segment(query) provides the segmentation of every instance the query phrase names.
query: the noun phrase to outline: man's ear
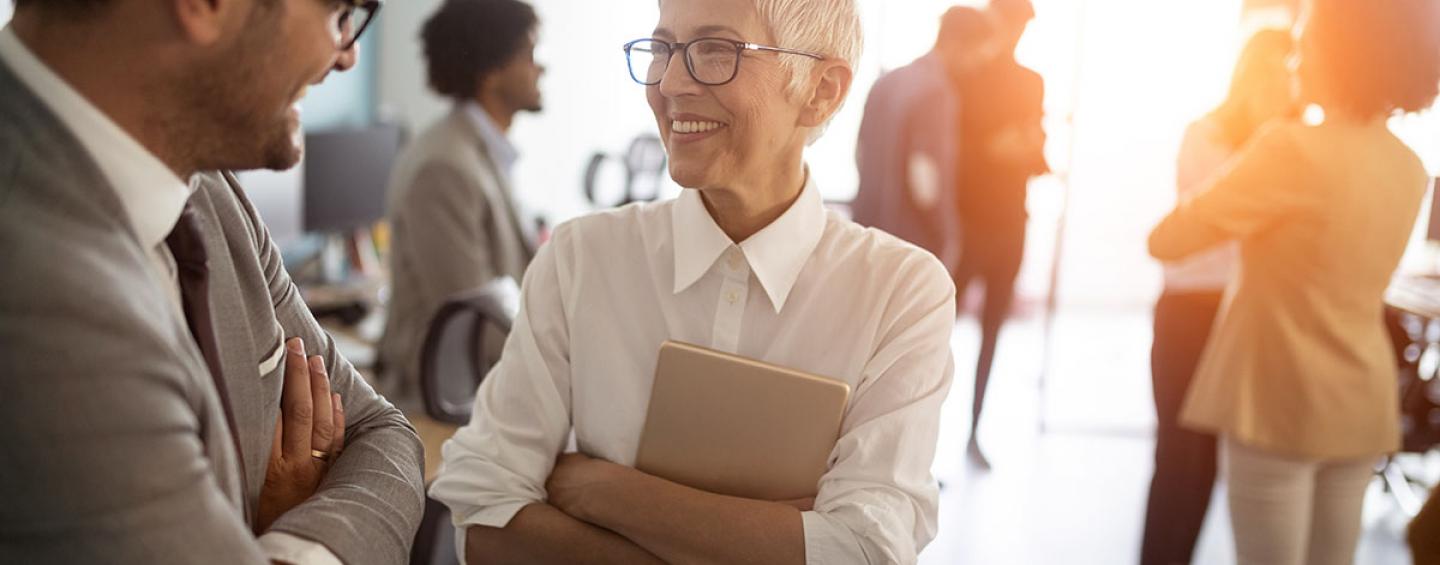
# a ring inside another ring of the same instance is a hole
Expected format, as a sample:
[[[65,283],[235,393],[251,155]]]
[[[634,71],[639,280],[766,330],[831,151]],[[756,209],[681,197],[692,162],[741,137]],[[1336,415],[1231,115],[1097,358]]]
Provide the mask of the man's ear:
[[[252,0],[163,0],[171,5],[180,31],[185,40],[200,45],[212,45],[221,40],[231,28],[246,19],[246,6],[253,4]]]
[[[853,70],[843,61],[828,59],[818,63],[813,71],[815,77],[814,88],[802,110],[799,124],[806,127],[819,127],[826,123],[839,109],[848,95],[853,79]]]

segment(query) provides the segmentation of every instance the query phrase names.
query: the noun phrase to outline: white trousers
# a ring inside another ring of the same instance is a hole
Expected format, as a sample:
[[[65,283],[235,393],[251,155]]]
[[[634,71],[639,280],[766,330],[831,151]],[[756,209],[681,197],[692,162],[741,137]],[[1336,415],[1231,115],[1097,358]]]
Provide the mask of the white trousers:
[[[1373,475],[1375,462],[1372,458],[1332,461],[1297,459],[1246,446],[1227,438],[1222,441],[1224,474],[1228,485],[1228,498],[1238,565],[1352,565],[1361,528],[1361,514],[1366,489]]]

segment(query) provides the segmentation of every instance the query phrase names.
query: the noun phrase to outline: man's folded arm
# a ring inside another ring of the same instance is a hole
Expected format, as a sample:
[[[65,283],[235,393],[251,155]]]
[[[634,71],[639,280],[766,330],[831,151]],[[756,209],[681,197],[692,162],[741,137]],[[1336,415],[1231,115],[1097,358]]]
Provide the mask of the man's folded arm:
[[[242,206],[255,235],[256,250],[268,281],[276,315],[287,337],[301,337],[309,354],[322,356],[331,381],[331,390],[341,396],[347,422],[344,451],[328,472],[315,496],[280,517],[271,529],[321,543],[346,563],[399,563],[408,559],[411,544],[423,514],[423,447],[416,432],[402,413],[377,393],[336,349],[332,338],[319,326],[284,268],[280,253],[233,176],[227,174],[225,179]]]

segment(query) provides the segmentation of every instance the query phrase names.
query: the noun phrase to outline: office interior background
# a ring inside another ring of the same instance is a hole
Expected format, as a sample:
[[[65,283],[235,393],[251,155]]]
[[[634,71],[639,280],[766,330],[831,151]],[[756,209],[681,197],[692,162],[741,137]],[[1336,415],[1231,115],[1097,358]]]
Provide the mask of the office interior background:
[[[1126,563],[1137,554],[1149,475],[1154,419],[1149,379],[1150,314],[1161,285],[1160,266],[1145,254],[1146,233],[1174,203],[1175,158],[1185,124],[1213,108],[1224,95],[1237,51],[1248,33],[1263,27],[1288,25],[1293,13],[1289,1],[1196,0],[1034,0],[1038,16],[1019,46],[1018,59],[1046,78],[1047,155],[1055,172],[1031,182],[1028,247],[1013,317],[1002,337],[981,437],[995,469],[979,474],[965,465],[971,374],[979,332],[973,314],[960,320],[954,340],[957,374],[947,406],[935,472],[944,483],[940,535],[922,557],[922,563]],[[638,140],[654,135],[655,127],[641,88],[626,73],[621,44],[648,35],[659,13],[654,0],[532,0],[542,21],[536,58],[546,66],[543,113],[519,115],[510,136],[521,153],[513,180],[521,203],[549,226],[632,197],[666,197],[679,191],[659,168],[626,187],[625,155]],[[290,260],[302,262],[327,246],[314,232],[346,232],[378,220],[383,207],[383,171],[407,132],[414,134],[448,110],[449,103],[427,90],[417,30],[441,0],[387,1],[373,32],[363,37],[360,65],[311,90],[304,104],[304,127],[319,143],[357,143],[377,153],[375,162],[334,162],[322,145],[296,171],[244,173],[241,178]],[[867,46],[849,102],[824,137],[808,152],[808,162],[827,200],[843,203],[856,193],[855,142],[865,96],[879,74],[907,63],[930,49],[946,0],[861,0]],[[1359,563],[1409,563],[1403,546],[1404,506],[1376,482],[1368,499]],[[1423,159],[1432,176],[1440,175],[1440,114],[1396,118],[1392,127]],[[1222,496],[1216,496],[1196,562],[1224,564],[1232,560]],[[1428,203],[1402,270],[1433,271],[1440,263],[1436,242],[1427,242]],[[1440,456],[1433,452],[1406,464],[1433,483]],[[0,0],[0,25],[11,17],[10,0]],[[365,331],[358,331],[351,346],[363,348]],[[358,185],[336,179],[357,173]]]

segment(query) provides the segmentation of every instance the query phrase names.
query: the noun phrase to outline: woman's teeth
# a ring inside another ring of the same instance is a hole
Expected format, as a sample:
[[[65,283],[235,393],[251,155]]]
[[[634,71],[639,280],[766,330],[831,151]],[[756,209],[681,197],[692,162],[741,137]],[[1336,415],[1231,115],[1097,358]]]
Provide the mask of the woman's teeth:
[[[717,122],[701,121],[672,121],[672,131],[683,134],[694,133],[705,133],[723,127],[723,124]]]

